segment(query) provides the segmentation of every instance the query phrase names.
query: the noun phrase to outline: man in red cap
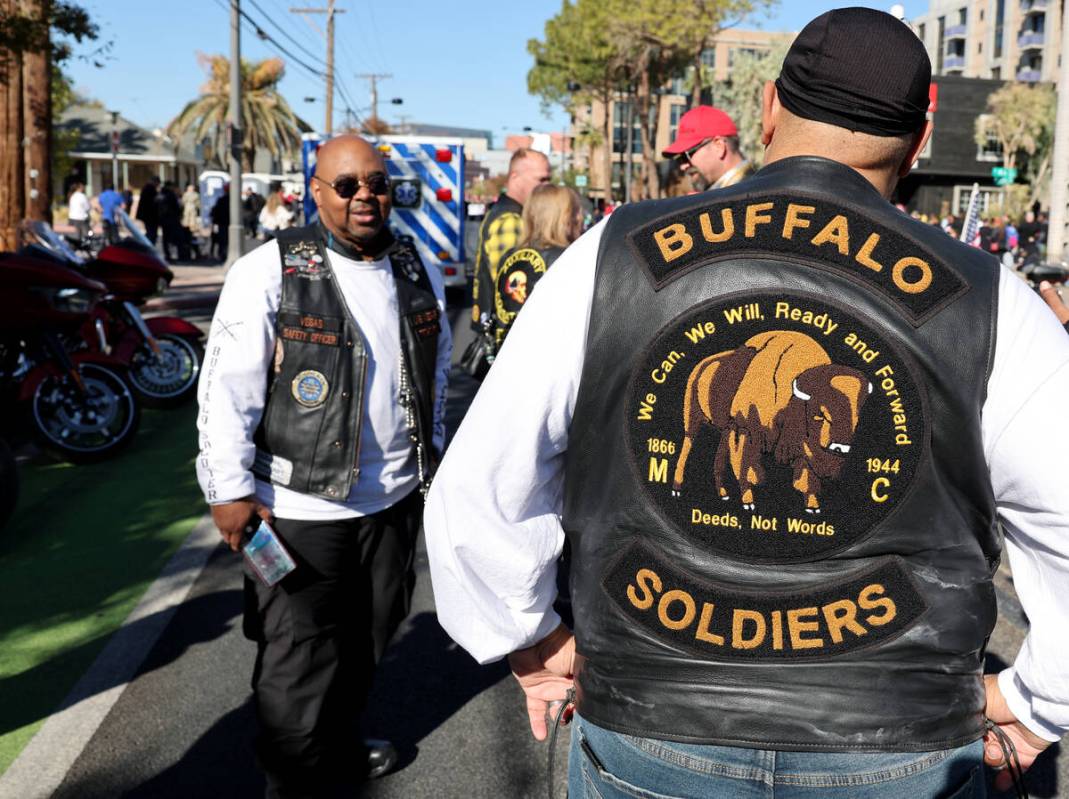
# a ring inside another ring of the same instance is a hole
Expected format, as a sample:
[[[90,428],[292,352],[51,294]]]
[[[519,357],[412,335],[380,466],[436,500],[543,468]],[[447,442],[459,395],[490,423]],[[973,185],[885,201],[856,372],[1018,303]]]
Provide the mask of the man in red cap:
[[[729,115],[713,106],[700,105],[685,113],[680,120],[676,139],[662,152],[665,156],[678,159],[695,189],[701,191],[732,186],[746,178],[753,171],[750,162],[740,153],[737,127]]]

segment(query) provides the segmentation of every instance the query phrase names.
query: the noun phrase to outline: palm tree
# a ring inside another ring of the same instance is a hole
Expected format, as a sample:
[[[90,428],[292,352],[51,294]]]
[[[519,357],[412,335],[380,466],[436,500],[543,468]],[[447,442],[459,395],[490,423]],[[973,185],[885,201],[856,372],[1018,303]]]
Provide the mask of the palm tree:
[[[278,58],[270,58],[256,63],[241,61],[242,170],[252,171],[257,150],[266,149],[276,160],[299,149],[300,139],[296,116],[276,88],[284,74],[284,62]],[[208,73],[208,81],[201,88],[201,95],[188,103],[168,126],[167,134],[176,140],[191,130],[195,142],[209,139],[213,153],[225,153],[226,124],[229,106],[229,60],[221,55],[206,56],[198,55],[199,60]]]

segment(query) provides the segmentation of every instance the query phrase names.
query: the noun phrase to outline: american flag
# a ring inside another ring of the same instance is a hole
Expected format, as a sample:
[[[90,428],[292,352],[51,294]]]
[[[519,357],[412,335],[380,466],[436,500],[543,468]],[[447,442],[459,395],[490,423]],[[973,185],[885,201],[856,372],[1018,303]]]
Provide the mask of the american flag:
[[[976,242],[978,236],[980,221],[979,192],[979,187],[978,183],[974,183],[971,194],[967,212],[962,224],[959,240],[967,244],[978,246]]]

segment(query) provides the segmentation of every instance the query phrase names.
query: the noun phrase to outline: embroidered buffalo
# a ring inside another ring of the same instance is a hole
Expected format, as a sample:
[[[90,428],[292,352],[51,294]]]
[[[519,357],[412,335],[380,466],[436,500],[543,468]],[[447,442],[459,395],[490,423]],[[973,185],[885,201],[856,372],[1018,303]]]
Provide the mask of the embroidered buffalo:
[[[684,484],[687,462],[697,432],[706,423],[721,431],[714,466],[715,487],[722,500],[730,499],[725,479],[729,464],[738,484],[744,509],[755,510],[754,488],[764,483],[763,453],[774,453],[776,462],[793,466],[792,486],[804,496],[806,512],[819,513],[822,482],[836,479],[850,449],[862,408],[873,387],[859,370],[832,363],[823,348],[806,334],[787,331],[770,331],[750,337],[742,347],[706,357],[690,372],[683,407],[684,436],[673,477],[672,494],[678,496]]]

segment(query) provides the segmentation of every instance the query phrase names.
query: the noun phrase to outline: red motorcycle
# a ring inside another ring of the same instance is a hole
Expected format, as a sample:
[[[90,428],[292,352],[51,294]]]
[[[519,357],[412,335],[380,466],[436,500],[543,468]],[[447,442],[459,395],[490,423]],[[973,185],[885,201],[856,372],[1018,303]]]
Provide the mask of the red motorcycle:
[[[42,247],[30,246],[15,254],[0,254],[0,419],[7,424],[3,434],[9,441],[30,429],[44,447],[75,463],[104,459],[128,444],[136,432],[140,418],[140,407],[126,379],[126,365],[104,352],[85,349],[71,353],[65,348],[63,338],[77,333],[88,319],[95,302],[106,293],[104,285],[70,268]]]
[[[128,364],[130,382],[147,407],[174,407],[194,397],[203,360],[202,333],[196,326],[179,317],[169,316],[143,317],[139,309],[149,298],[166,290],[174,274],[126,214],[117,209],[119,219],[130,236],[103,248],[94,260],[86,261],[80,258],[45,223],[36,223],[32,226],[38,242],[79,265],[88,276],[106,285],[108,293],[97,305],[92,317],[83,328],[82,337],[87,346],[99,349]]]

